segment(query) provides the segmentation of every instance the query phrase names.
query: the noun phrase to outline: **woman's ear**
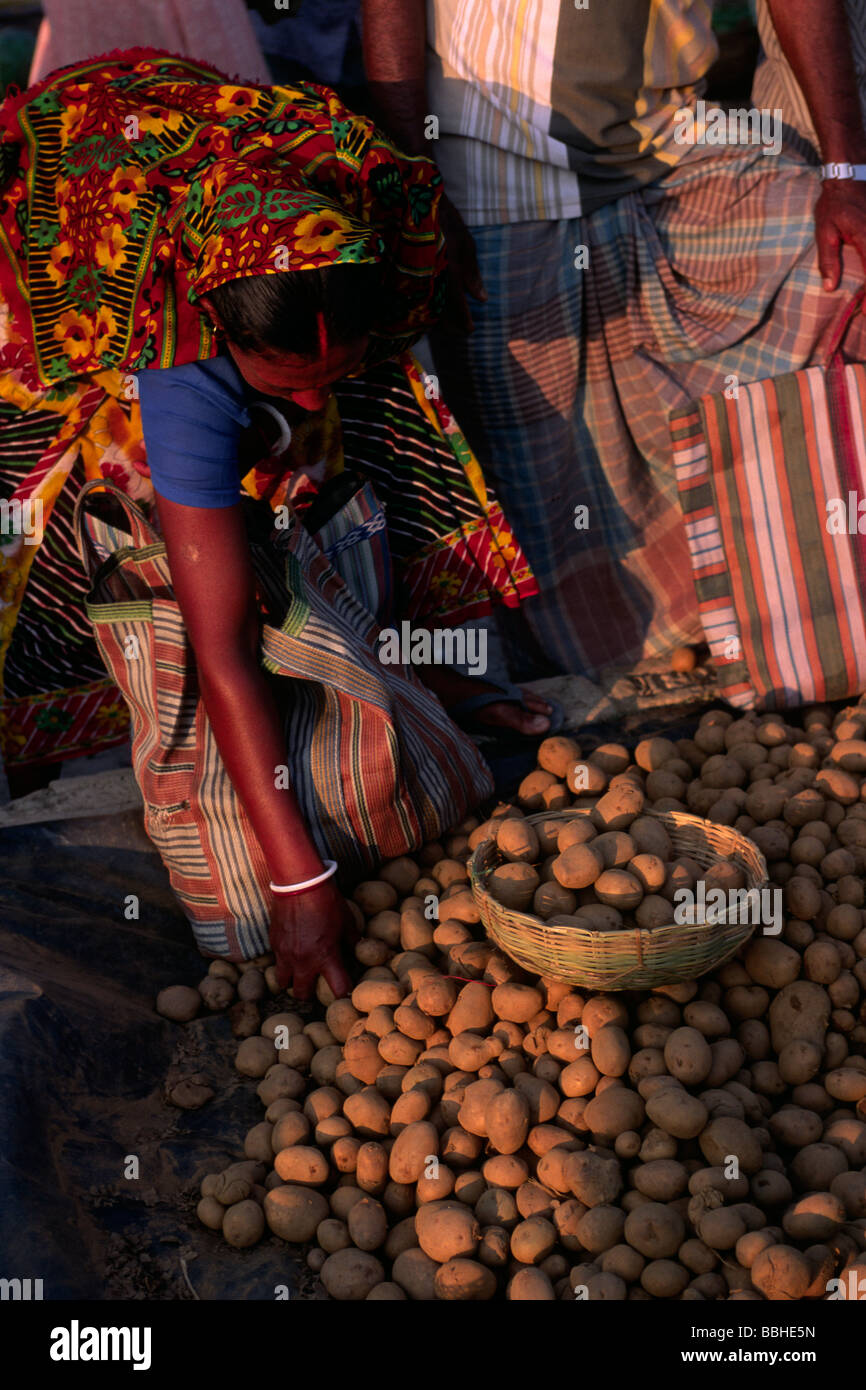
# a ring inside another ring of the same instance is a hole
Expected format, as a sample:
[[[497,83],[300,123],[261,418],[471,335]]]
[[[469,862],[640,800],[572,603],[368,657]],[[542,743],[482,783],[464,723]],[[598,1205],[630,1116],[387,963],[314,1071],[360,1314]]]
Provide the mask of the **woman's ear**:
[[[208,295],[205,294],[200,296],[198,301],[210,323],[214,331],[218,333],[225,334],[225,328],[220,316],[216,308],[211,301]]]

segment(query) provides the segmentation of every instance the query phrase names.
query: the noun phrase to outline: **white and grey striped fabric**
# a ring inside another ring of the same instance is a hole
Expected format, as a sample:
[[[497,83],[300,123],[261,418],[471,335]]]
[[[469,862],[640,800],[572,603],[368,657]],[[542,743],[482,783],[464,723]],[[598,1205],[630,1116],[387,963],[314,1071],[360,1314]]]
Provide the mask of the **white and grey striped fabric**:
[[[784,125],[794,129],[820,153],[818,141],[804,95],[783,52],[771,16],[767,0],[757,0],[756,10],[758,30],[765,56],[757,68],[752,91],[752,102],[759,108],[782,109]],[[863,118],[866,124],[866,0],[844,0],[851,32],[853,57],[857,74]],[[833,77],[827,73],[827,81]]]

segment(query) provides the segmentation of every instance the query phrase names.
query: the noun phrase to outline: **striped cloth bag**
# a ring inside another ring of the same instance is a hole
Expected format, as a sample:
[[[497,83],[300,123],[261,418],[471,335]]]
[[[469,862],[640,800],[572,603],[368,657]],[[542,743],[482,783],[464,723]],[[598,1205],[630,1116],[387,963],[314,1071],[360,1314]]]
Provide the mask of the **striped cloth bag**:
[[[388,858],[411,852],[457,823],[493,789],[489,773],[474,744],[455,727],[437,700],[410,673],[377,660],[377,623],[353,596],[293,513],[287,528],[277,531],[267,505],[247,504],[251,551],[263,611],[261,657],[284,715],[287,775],[322,856],[337,860],[344,885]],[[250,822],[226,772],[199,693],[195,661],[172,589],[165,547],[138,508],[118,489],[97,479],[83,487],[76,505],[74,531],[90,584],[86,607],[102,657],[131,711],[133,769],[144,800],[146,829],[169,871],[171,883],[204,954],[244,960],[267,950],[271,900],[268,870]],[[114,519],[117,505],[125,517],[119,526]]]
[[[845,362],[841,350],[843,337],[866,292],[865,286],[844,309],[832,335],[825,364],[707,396],[670,416],[676,473],[702,622],[718,674],[720,694],[734,706],[745,709],[771,709],[850,697],[866,688],[866,365]]]

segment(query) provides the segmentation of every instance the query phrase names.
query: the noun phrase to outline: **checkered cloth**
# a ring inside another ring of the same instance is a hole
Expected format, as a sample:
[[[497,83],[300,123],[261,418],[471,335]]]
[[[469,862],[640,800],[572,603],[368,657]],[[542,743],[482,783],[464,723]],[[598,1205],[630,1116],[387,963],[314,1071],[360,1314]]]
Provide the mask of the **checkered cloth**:
[[[812,210],[819,191],[819,174],[793,150],[766,157],[758,147],[696,147],[665,179],[582,218],[473,228],[489,302],[471,305],[476,331],[469,339],[439,338],[435,352],[442,391],[490,475],[542,589],[524,608],[537,643],[559,669],[593,676],[607,665],[633,662],[703,638],[673,468],[668,415],[700,395],[788,372],[820,360],[840,303],[864,277],[855,256],[847,260],[844,284],[833,296],[823,292],[814,247]],[[861,318],[848,337],[849,354],[864,357],[866,322]],[[580,246],[588,247],[588,269],[574,268]],[[576,529],[580,506],[588,508],[587,529]]]

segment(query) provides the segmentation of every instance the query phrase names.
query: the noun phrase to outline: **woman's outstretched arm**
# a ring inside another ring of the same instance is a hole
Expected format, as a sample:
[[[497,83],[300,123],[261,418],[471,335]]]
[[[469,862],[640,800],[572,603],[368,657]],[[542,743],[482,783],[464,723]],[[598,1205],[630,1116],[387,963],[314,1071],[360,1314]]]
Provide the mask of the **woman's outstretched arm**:
[[[324,867],[292,790],[278,786],[278,770],[285,762],[286,750],[277,707],[258,660],[259,628],[252,566],[240,507],[204,508],[179,504],[160,497],[158,507],[174,589],[196,658],[202,697],[224,764],[248,814],[275,884],[291,884],[316,876]],[[297,997],[310,994],[321,972],[339,998],[352,988],[340,958],[339,942],[347,921],[345,904],[330,879],[321,886],[298,895],[276,897],[270,932],[282,983],[292,982]]]

